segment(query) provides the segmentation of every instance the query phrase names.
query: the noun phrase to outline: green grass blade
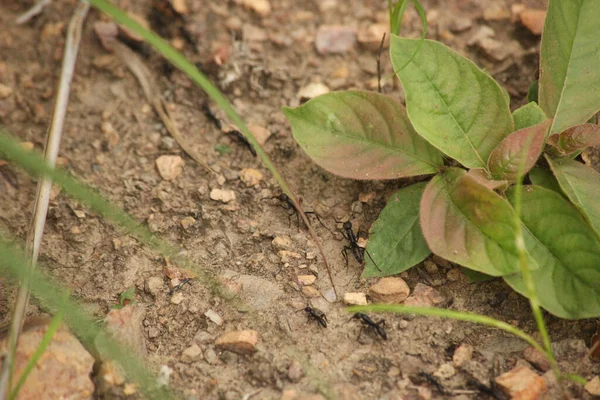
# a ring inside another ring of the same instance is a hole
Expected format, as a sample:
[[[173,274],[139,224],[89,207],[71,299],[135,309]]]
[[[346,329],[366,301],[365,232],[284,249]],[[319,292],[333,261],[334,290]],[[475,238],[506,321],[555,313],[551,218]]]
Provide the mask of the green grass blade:
[[[64,315],[64,307],[62,307],[51,321],[40,343],[33,354],[30,358],[19,379],[15,387],[9,396],[9,400],[13,400],[17,398],[19,392],[26,381],[29,375],[51,342],[63,319]]]
[[[36,268],[31,277],[31,293],[40,302],[43,307],[56,315],[62,310],[65,321],[87,349],[94,348],[96,343],[101,342],[103,353],[107,358],[114,360],[122,366],[128,380],[135,382],[143,393],[150,399],[175,399],[174,395],[164,388],[156,388],[156,376],[147,369],[142,359],[133,354],[130,349],[119,344],[98,325],[94,318],[85,313],[79,304],[69,298],[67,290],[63,288],[50,276],[42,272],[40,268]],[[17,281],[25,278],[28,262],[20,251],[16,250],[12,242],[0,236],[0,275]]]
[[[244,122],[227,99],[209,79],[181,54],[166,41],[151,31],[146,29],[128,16],[118,8],[104,0],[89,0],[90,4],[99,10],[108,15],[117,23],[124,26],[131,32],[140,36],[158,52],[178,68],[207,93],[210,98],[222,109],[250,143],[264,164],[277,181],[283,192],[287,194],[293,201],[300,213],[301,218],[308,228],[309,232],[320,252],[334,291],[335,287],[324,251],[319,240],[303,210],[299,199],[291,189],[287,182],[255,138]]]
[[[529,335],[517,328],[507,323],[497,320],[493,318],[477,314],[429,307],[407,306],[401,305],[375,304],[367,306],[354,306],[347,309],[348,312],[381,312],[392,313],[413,314],[425,316],[445,318],[475,323],[499,329],[512,334],[522,339],[538,350],[545,354],[544,348]]]
[[[514,219],[516,228],[516,245],[521,274],[523,279],[534,318],[544,346],[544,353],[550,362],[553,370],[557,378],[560,378],[561,374],[551,346],[551,342],[549,336],[542,313],[539,299],[536,294],[535,286],[529,266],[528,262],[529,254],[526,249],[522,228],[521,216],[522,210],[522,181],[524,177],[525,165],[528,157],[522,157],[518,170],[515,188],[515,203],[514,207],[515,213]],[[532,143],[532,137],[530,137],[523,147],[523,153],[527,154]]]
[[[15,162],[33,176],[50,178],[55,183],[61,186],[67,194],[80,201],[104,217],[112,221],[123,228],[129,233],[164,256],[174,258],[180,250],[152,234],[147,227],[143,226],[131,216],[119,208],[113,205],[86,185],[79,182],[61,169],[53,169],[47,166],[39,155],[34,152],[26,151],[12,138],[0,128],[0,155]],[[198,280],[220,295],[225,298],[229,297],[217,280],[191,263],[177,258],[178,266],[195,271]]]

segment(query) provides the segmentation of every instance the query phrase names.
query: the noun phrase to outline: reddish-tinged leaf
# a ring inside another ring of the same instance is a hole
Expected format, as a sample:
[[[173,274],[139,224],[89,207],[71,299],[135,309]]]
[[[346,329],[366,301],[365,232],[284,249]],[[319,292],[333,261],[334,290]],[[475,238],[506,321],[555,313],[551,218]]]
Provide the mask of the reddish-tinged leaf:
[[[441,153],[419,136],[414,130],[402,105],[396,100],[388,96],[373,92],[354,91],[328,93],[312,99],[305,104],[295,108],[284,108],[283,111],[291,124],[294,137],[306,153],[319,165],[331,173],[353,179],[390,179],[436,173],[443,164]]]
[[[467,174],[478,181],[481,184],[485,186],[489,189],[494,190],[499,189],[497,190],[503,191],[507,189],[509,185],[509,182],[505,180],[493,180],[489,177],[487,172],[483,169],[470,169]]]
[[[568,129],[558,134],[553,135],[548,138],[548,143],[557,148],[562,155],[567,155],[577,151],[585,149],[586,147],[598,145],[600,144],[600,125],[594,124],[581,124]]]
[[[480,183],[462,169],[451,168],[434,177],[427,186],[422,197],[420,207],[421,229],[430,249],[437,255],[471,269],[493,276],[501,276],[514,273],[519,270],[518,256],[515,244],[516,231],[514,210],[507,200]],[[530,265],[536,266],[532,259]]]
[[[521,172],[525,174],[534,166],[542,151],[546,132],[550,126],[552,120],[547,120],[531,127],[525,128],[513,133],[501,141],[499,145],[493,150],[488,161],[488,167],[494,179],[501,180],[515,181],[518,177],[519,169],[524,161],[524,168]]]

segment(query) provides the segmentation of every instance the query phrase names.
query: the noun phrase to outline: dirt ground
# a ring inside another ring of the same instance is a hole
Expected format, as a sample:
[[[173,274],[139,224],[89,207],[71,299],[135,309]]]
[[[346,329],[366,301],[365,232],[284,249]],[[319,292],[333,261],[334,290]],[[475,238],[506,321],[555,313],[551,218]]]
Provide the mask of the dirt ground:
[[[182,248],[198,267],[237,286],[245,311],[215,296],[197,279],[181,288],[182,301],[172,303],[164,259],[61,193],[52,200],[40,258],[100,320],[118,300],[120,293],[135,285],[135,301],[145,307],[144,330],[150,365],[157,370],[162,364],[174,369],[169,386],[187,399],[278,399],[296,392],[299,398],[381,399],[446,398],[452,399],[493,398],[472,382],[489,385],[489,379],[523,362],[524,343],[498,331],[459,322],[423,317],[385,315],[389,340],[380,340],[349,319],[342,302],[330,303],[324,297],[308,298],[302,291],[297,275],[317,275],[314,287],[325,294],[331,286],[313,241],[273,198],[281,192],[267,170],[244,147],[216,129],[200,110],[206,96],[179,71],[171,70],[157,54],[140,45],[138,50],[153,74],[183,135],[223,178],[209,174],[179,148],[149,105],[138,83],[119,60],[102,49],[92,25],[102,17],[93,9],[87,19],[76,69],[60,155],[65,168],[151,228],[159,236]],[[343,237],[335,229],[335,218],[351,217],[354,225],[366,232],[392,193],[412,181],[360,182],[338,178],[317,167],[296,145],[280,107],[299,104],[298,91],[311,82],[321,82],[333,90],[376,89],[376,50],[359,43],[343,54],[321,56],[315,49],[315,36],[320,25],[345,25],[361,31],[378,22],[386,22],[386,0],[271,1],[272,12],[264,17],[234,1],[186,1],[189,8],[182,21],[171,20],[161,33],[173,40],[182,26],[190,34],[183,51],[217,83],[247,121],[272,132],[264,147],[301,197],[306,209],[318,210],[331,232],[314,223],[327,255],[338,292],[366,292],[378,279],[361,279],[361,267],[352,259],[347,267],[342,255]],[[0,81],[14,92],[0,101],[0,124],[41,152],[59,75],[65,32],[75,1],[55,1],[28,24],[16,25],[15,18],[33,3],[0,0]],[[468,56],[498,79],[511,95],[513,109],[525,104],[528,85],[536,78],[539,38],[510,18],[512,0],[424,0],[430,24],[427,37],[437,39]],[[439,261],[436,268],[413,269],[401,275],[412,289],[419,283],[430,285],[445,296],[453,309],[479,313],[506,321],[532,334],[536,330],[526,301],[498,280],[473,285]],[[0,229],[24,240],[35,194],[35,181],[13,166],[4,165],[0,177]],[[591,378],[600,370],[586,358],[587,342],[595,329],[595,321],[566,321],[545,315],[562,369]],[[250,357],[215,350],[213,342],[223,332],[251,328],[259,333],[259,351]],[[168,182],[158,174],[155,162],[160,155],[180,155],[186,163],[180,176]],[[120,6],[153,22],[151,1],[118,1]],[[474,345],[473,358],[460,368],[451,367],[453,350],[463,343]],[[482,27],[492,28],[502,48],[483,48],[475,40]],[[244,168],[255,168],[266,176],[256,187],[247,187],[238,177]],[[309,302],[328,316],[329,326],[323,329],[301,311]],[[300,256],[282,260],[272,242],[275,237],[292,239],[285,249]],[[6,286],[0,300],[0,313],[6,321],[15,290]],[[213,188],[235,191],[236,200],[227,204],[209,198]],[[185,363],[181,353],[194,344],[201,346],[203,358]],[[163,280],[164,286],[155,296],[147,292],[147,281],[154,276]],[[402,98],[401,90],[392,78],[384,82],[384,93]],[[418,36],[419,20],[411,12],[406,34]],[[211,309],[224,320],[220,327],[203,314]],[[581,388],[569,387],[573,398],[592,398]],[[361,204],[359,194],[375,192],[373,199]],[[544,1],[524,1],[528,7],[544,8]],[[216,145],[227,145],[233,152],[219,155]],[[438,374],[438,385],[420,373]],[[392,70],[388,59],[383,62],[384,76]],[[213,61],[224,54],[226,59],[222,66]],[[32,304],[31,314],[41,312]]]

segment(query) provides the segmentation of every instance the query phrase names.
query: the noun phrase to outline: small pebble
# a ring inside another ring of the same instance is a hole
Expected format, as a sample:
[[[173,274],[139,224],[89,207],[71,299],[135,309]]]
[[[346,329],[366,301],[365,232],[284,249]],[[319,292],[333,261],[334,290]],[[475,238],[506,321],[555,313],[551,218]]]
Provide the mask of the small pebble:
[[[545,373],[551,369],[551,364],[550,362],[543,353],[533,347],[530,346],[523,351],[523,355],[526,360]]]
[[[263,146],[272,134],[270,130],[260,125],[253,123],[249,123],[248,125],[248,129],[250,130],[254,137],[261,146]]]
[[[366,295],[365,293],[355,293],[349,292],[344,294],[344,296],[343,300],[345,304],[350,305],[368,305]]]
[[[179,156],[174,156],[164,155],[156,158],[156,164],[159,174],[163,180],[170,181],[175,179],[181,174],[184,164],[184,160]]]
[[[405,320],[401,320],[398,325],[400,329],[406,329],[409,325],[409,321]]]
[[[12,95],[13,91],[13,89],[12,88],[1,83],[0,84],[0,99],[4,99]]]
[[[218,357],[216,353],[212,348],[209,348],[205,350],[204,355],[204,359],[207,363],[213,365],[217,363]]]
[[[393,277],[389,277],[382,279],[374,285],[370,287],[368,293],[372,300],[377,303],[381,303],[396,304],[401,303],[409,296],[410,290],[404,279]]]
[[[323,55],[336,53],[339,54],[344,53],[353,48],[356,42],[356,31],[351,27],[339,25],[325,25],[318,28],[315,42],[316,48],[319,53]]]
[[[173,8],[177,13],[182,14],[187,14],[189,10],[186,3],[186,0],[170,0],[170,2]]]
[[[224,362],[228,364],[233,364],[237,362],[239,356],[236,354],[232,352],[228,351],[223,351],[220,357],[220,359]]]
[[[385,23],[375,23],[359,30],[357,35],[357,39],[360,44],[367,49],[371,51],[378,51],[381,45],[381,42],[384,34],[386,35],[384,45],[383,43],[383,48],[389,47],[389,24]]]
[[[263,174],[258,170],[250,168],[240,170],[240,180],[248,187],[252,187],[258,185],[264,178]]]
[[[424,267],[426,271],[430,274],[434,274],[438,272],[438,266],[430,260],[425,260],[424,263]]]
[[[471,360],[473,353],[473,345],[463,343],[455,350],[452,359],[455,367],[460,367],[467,362]]]
[[[198,345],[194,344],[183,351],[181,358],[181,361],[185,363],[191,363],[197,361],[199,361],[202,357],[202,350]]]
[[[316,298],[321,297],[321,295],[319,291],[315,288],[312,286],[305,286],[303,287],[302,288],[302,293],[306,296],[310,298]]]
[[[163,279],[160,277],[151,277],[146,280],[144,287],[145,285],[145,291],[149,293],[154,297],[162,290],[164,283]]]
[[[157,379],[157,382],[158,386],[168,386],[170,381],[170,378],[174,370],[166,365],[161,365],[159,371]]]
[[[180,221],[181,226],[186,230],[193,226],[196,222],[196,221],[192,216],[188,216]]]
[[[280,257],[281,262],[286,263],[288,263],[294,260],[300,259],[301,255],[298,253],[285,250],[282,250],[278,252],[279,259]]]
[[[299,90],[297,97],[303,102],[307,101],[311,99],[330,92],[330,90],[325,84],[318,82],[310,83]]]
[[[406,305],[428,307],[436,306],[446,302],[447,298],[440,293],[440,292],[435,289],[421,283],[417,283],[414,289],[412,294],[405,300],[404,304]]]
[[[301,275],[297,276],[297,278],[300,283],[301,284],[305,286],[311,285],[316,281],[316,277],[313,275]]]
[[[235,192],[231,190],[224,190],[216,188],[212,189],[210,193],[210,197],[212,200],[219,201],[223,203],[228,203],[235,200],[236,198]]]
[[[527,9],[520,13],[520,19],[522,24],[532,33],[537,36],[540,36],[542,33],[545,21],[546,15],[546,10],[541,10]]]
[[[544,379],[537,375],[534,371],[527,367],[522,365],[516,367],[509,371],[499,376],[494,379],[496,383],[503,392],[512,399],[540,399],[547,389]]]
[[[290,249],[292,246],[292,239],[288,236],[277,236],[273,239],[272,244],[273,247],[276,251]]]
[[[375,192],[369,192],[365,193],[360,193],[358,197],[359,201],[363,203],[368,203],[374,199],[377,195],[377,193]]]
[[[452,282],[455,282],[460,280],[461,278],[461,274],[462,274],[459,268],[455,268],[450,270],[449,270],[446,275],[447,279]]]
[[[600,396],[600,376],[596,376],[588,382],[586,383],[584,387],[587,392],[594,396]]]
[[[179,304],[184,300],[184,296],[183,293],[179,292],[177,292],[171,297],[170,302],[172,304],[178,305]]]
[[[263,17],[268,16],[271,12],[271,6],[269,0],[241,0],[241,2],[245,7],[254,11],[258,14]]]
[[[456,373],[456,371],[453,365],[449,363],[446,363],[441,365],[438,369],[433,375],[443,380],[446,380],[452,378]]]
[[[296,383],[300,381],[304,374],[302,366],[298,361],[294,360],[292,360],[288,369],[288,377],[291,381]]]
[[[207,311],[204,314],[207,318],[217,325],[220,326],[223,324],[223,319],[215,312],[211,309]]]
[[[201,344],[205,343],[212,342],[214,339],[213,335],[203,330],[199,330],[193,338],[194,342]]]
[[[247,354],[251,354],[257,351],[258,333],[254,330],[244,330],[240,331],[234,331],[223,334],[215,341],[215,346],[220,349],[228,350],[235,353],[244,355]]]

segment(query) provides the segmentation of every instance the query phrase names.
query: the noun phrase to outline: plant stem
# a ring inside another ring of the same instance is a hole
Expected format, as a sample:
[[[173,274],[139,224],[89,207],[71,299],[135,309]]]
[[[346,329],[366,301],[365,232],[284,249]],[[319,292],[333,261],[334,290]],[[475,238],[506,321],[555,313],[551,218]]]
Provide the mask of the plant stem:
[[[359,306],[349,307],[346,311],[353,312],[384,312],[393,313],[414,314],[426,316],[437,317],[465,321],[488,326],[499,329],[512,334],[522,339],[540,351],[545,353],[544,349],[534,338],[517,328],[507,323],[482,315],[465,312],[428,307],[423,307],[399,305],[376,304],[368,306]]]

